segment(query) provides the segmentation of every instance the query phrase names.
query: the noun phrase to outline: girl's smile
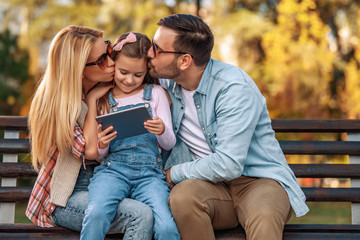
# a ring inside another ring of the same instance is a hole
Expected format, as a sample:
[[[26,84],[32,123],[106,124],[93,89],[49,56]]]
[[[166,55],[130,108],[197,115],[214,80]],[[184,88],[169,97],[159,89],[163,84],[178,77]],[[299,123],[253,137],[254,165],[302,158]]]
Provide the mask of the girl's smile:
[[[125,95],[129,96],[133,95],[139,92],[143,87],[142,83],[147,72],[147,63],[146,58],[131,58],[124,55],[120,54],[116,60],[115,79],[115,83],[116,85],[113,91],[114,97],[119,97]]]

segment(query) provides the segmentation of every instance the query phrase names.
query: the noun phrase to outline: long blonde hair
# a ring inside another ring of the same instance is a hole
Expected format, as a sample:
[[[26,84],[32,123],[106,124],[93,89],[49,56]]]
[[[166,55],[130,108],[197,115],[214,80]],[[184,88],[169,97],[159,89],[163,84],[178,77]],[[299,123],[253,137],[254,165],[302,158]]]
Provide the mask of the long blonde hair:
[[[29,119],[28,123],[30,131],[32,160],[32,164],[37,172],[42,164],[47,164],[56,147],[61,155],[66,152],[71,152],[71,148],[73,143],[73,129],[81,111],[82,89],[82,81],[84,68],[91,50],[98,37],[102,37],[102,32],[85,27],[77,26],[68,26],[60,31],[54,38],[51,43],[48,56],[48,63],[44,74],[34,95],[29,112]]]

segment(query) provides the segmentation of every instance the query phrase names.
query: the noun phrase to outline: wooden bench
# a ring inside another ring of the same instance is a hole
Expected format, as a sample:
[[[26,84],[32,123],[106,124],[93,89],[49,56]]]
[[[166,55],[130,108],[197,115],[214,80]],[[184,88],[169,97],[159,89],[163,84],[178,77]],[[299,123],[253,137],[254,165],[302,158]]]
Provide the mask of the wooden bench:
[[[274,119],[272,124],[275,131],[286,139],[290,135],[296,133],[313,133],[325,135],[329,133],[341,135],[348,140],[314,141],[279,141],[285,154],[292,155],[325,155],[327,159],[337,155],[349,155],[350,164],[289,164],[298,178],[351,178],[351,188],[320,188],[312,187],[303,189],[309,202],[313,201],[320,202],[351,202],[352,208],[352,224],[347,225],[333,224],[286,224],[284,231],[284,239],[360,239],[360,136],[360,120],[290,120]],[[0,191],[0,239],[79,239],[79,233],[59,227],[51,228],[40,228],[32,224],[24,224],[14,223],[15,207],[15,201],[27,201],[33,186],[16,186],[17,177],[36,177],[36,173],[29,163],[18,161],[19,153],[29,153],[29,143],[26,132],[26,117],[6,116],[0,116],[0,130],[4,130],[4,138],[0,140],[0,153],[3,153],[3,160],[0,164],[0,176],[2,180]],[[217,239],[245,239],[245,234],[241,226],[234,229],[215,231]],[[120,238],[118,234],[107,234],[108,239]]]

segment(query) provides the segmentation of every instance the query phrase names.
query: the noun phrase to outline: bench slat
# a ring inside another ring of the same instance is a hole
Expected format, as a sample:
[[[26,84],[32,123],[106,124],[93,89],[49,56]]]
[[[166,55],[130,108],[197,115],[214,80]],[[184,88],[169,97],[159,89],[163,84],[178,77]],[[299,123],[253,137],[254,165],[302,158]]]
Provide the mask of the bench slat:
[[[360,179],[360,164],[289,164],[290,167],[294,172],[297,178],[347,178]]]
[[[360,141],[279,141],[280,145],[282,149],[285,154],[298,154],[321,155],[360,155]],[[0,152],[5,153],[28,153],[30,149],[29,143],[29,139],[0,139]]]
[[[360,164],[288,164],[298,178],[347,178],[360,179]],[[38,175],[30,163],[24,162],[18,163],[0,163],[0,177],[34,177]]]
[[[273,129],[277,132],[360,132],[360,120],[356,119],[272,119],[272,125]]]
[[[29,153],[30,151],[29,139],[0,139],[0,152],[3,153]]]
[[[360,132],[360,120],[354,119],[272,119],[272,126],[275,131],[280,132]],[[27,117],[23,116],[0,116],[0,129],[18,129],[23,130],[27,129]]]
[[[20,162],[18,163],[0,163],[0,177],[14,178],[15,177],[36,177],[37,175],[37,173],[32,166],[32,164],[27,162]]]
[[[0,130],[27,130],[27,117],[23,116],[0,116]]]
[[[284,230],[283,239],[325,239],[360,239],[360,225],[339,225],[331,224],[327,225],[321,224],[286,224]],[[47,228],[41,228],[33,224],[0,224],[0,239],[46,239],[51,237],[51,239],[61,239],[57,236],[62,236],[62,239],[79,239],[79,233],[61,227]],[[216,240],[233,239],[241,239],[245,240],[245,234],[242,227],[239,226],[233,229],[221,230],[215,230]],[[106,239],[117,239],[121,238],[122,234],[108,234]]]
[[[360,239],[360,233],[298,233],[293,233],[283,232],[283,240],[319,240],[323,239],[330,240],[356,240]],[[29,239],[46,240],[79,240],[79,233],[70,234],[70,233],[60,235],[56,233],[49,232],[49,233],[0,233],[0,239],[15,240],[25,240]],[[215,235],[217,240],[246,240],[245,233],[233,232],[224,231],[224,232],[217,233],[217,231]],[[110,234],[104,239],[122,239],[117,236],[113,236]]]
[[[332,202],[347,202],[360,203],[360,188],[302,188],[306,196],[306,201]]]
[[[320,155],[360,155],[360,141],[279,141],[280,145],[282,149],[285,154],[299,154]]]
[[[302,188],[306,196],[307,201],[318,201],[322,202],[326,201],[331,202],[347,202],[360,203],[360,188]],[[0,201],[6,202],[19,201],[28,201],[32,188],[33,187],[0,187]]]
[[[0,202],[7,202],[24,201],[28,201],[29,198],[32,190],[32,187],[0,187]]]

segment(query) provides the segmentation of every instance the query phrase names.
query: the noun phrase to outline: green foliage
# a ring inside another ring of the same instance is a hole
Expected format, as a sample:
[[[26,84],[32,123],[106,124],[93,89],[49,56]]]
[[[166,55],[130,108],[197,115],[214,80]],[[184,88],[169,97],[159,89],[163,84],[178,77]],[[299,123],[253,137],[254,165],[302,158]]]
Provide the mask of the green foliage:
[[[21,87],[29,77],[28,72],[28,67],[29,55],[26,49],[20,49],[17,43],[18,37],[11,34],[9,30],[6,30],[2,33],[0,33],[0,70],[1,68],[0,77],[0,114],[5,115],[18,114],[20,108],[24,101],[21,95]]]
[[[157,29],[156,23],[160,18],[175,13],[199,14],[212,27],[215,38],[215,46],[212,57],[237,65],[249,73],[261,89],[267,100],[270,113],[272,118],[338,118],[347,117],[356,118],[360,116],[359,94],[360,88],[357,80],[360,75],[359,45],[360,33],[359,26],[360,2],[348,0],[265,0],[215,0],[210,2],[203,0],[175,0],[171,1],[161,0],[74,0],[70,1],[18,0],[4,0],[3,29],[17,22],[20,27],[19,43],[22,48],[29,50],[31,62],[28,73],[40,77],[49,42],[60,29],[68,25],[84,25],[102,30],[106,39],[115,40],[120,34],[130,31],[144,32],[151,38]],[[34,83],[7,80],[10,84],[0,81],[2,106],[8,104],[2,100],[14,94],[14,86],[21,83],[27,91],[22,98],[29,98],[34,88]]]

